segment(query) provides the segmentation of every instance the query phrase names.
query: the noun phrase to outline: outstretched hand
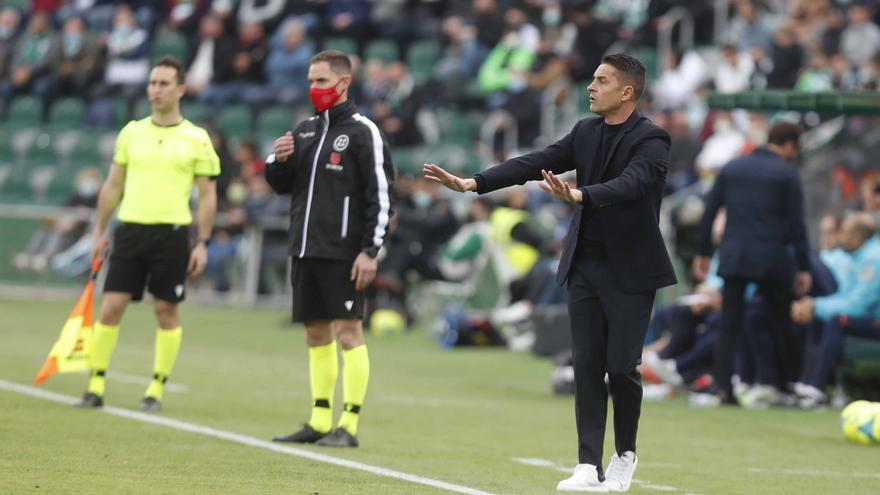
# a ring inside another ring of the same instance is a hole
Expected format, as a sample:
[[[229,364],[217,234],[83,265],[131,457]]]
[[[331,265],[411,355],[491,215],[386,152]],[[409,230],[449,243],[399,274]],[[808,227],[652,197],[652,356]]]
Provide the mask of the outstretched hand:
[[[554,197],[561,200],[574,203],[583,203],[583,192],[576,188],[573,188],[553,174],[551,171],[541,170],[542,174],[545,180],[544,182],[538,182],[539,186],[545,191],[549,193]]]
[[[442,168],[434,164],[424,164],[423,169],[426,179],[440,184],[454,191],[461,192],[472,191],[476,191],[476,181],[473,179],[462,179],[446,171]]]

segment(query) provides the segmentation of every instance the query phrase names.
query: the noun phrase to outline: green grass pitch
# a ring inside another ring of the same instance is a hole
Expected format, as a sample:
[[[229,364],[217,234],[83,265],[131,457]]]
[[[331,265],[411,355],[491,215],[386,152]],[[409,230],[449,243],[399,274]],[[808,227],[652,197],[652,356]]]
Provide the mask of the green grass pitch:
[[[549,385],[550,361],[496,349],[440,350],[425,330],[406,335],[368,339],[373,374],[361,421],[360,449],[339,451],[307,446],[303,449],[498,494],[550,494],[577,460],[572,398],[552,396]],[[91,412],[0,389],[0,495],[16,494],[430,494],[451,493],[440,489],[92,411]],[[677,400],[644,404],[639,441],[640,464],[631,494],[687,493],[700,495],[880,493],[880,449],[846,443],[840,434],[837,411],[807,412],[786,410],[746,411],[737,409],[695,410]],[[285,315],[279,311],[204,308],[183,305],[184,341],[161,416],[266,440],[295,430],[308,414],[308,368],[302,328],[280,325]],[[4,301],[0,301],[3,326],[0,353],[0,380],[29,385],[74,302]],[[106,404],[134,410],[151,372],[154,326],[149,303],[129,308],[111,365]],[[86,385],[86,375],[70,374],[53,376],[42,389],[79,397]],[[605,458],[611,453],[612,435],[608,432]],[[335,406],[341,406],[341,386]]]

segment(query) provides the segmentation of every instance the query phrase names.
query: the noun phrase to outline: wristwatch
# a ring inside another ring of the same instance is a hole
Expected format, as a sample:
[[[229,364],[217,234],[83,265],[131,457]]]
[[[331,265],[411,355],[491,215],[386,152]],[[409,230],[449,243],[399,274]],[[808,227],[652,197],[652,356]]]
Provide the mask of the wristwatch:
[[[204,244],[206,248],[210,245],[210,238],[200,238],[198,241],[199,243],[203,243]]]
[[[376,258],[380,250],[380,247],[374,246],[370,246],[372,247],[364,248],[362,251],[372,258]]]

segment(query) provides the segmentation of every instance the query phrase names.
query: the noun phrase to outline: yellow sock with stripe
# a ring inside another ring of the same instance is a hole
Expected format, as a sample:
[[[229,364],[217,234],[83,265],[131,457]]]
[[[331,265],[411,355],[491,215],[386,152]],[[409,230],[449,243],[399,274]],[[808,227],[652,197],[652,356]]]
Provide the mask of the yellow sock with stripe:
[[[89,361],[91,368],[91,377],[89,382],[88,391],[102,397],[105,392],[105,375],[108,368],[110,360],[118,338],[119,330],[119,325],[106,325],[96,321],[94,329],[92,340],[90,347],[90,354]]]
[[[327,345],[310,347],[309,352],[310,382],[313,405],[309,425],[315,430],[321,432],[328,432],[332,427],[332,407],[338,374],[338,362],[337,345],[335,341]]]
[[[154,367],[154,372],[153,379],[150,384],[145,393],[145,397],[153,397],[158,400],[162,400],[165,384],[173,369],[180,348],[182,336],[182,327],[178,327],[173,329],[158,329],[155,342]]]
[[[346,430],[353,435],[357,435],[359,414],[366,394],[370,371],[369,359],[366,345],[362,345],[349,350],[343,350],[343,390],[344,410],[340,419],[338,426]]]

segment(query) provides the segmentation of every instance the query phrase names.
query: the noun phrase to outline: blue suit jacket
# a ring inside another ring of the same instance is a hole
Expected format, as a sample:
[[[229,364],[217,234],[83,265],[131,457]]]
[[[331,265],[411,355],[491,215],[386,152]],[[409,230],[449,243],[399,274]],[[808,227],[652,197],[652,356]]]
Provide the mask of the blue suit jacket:
[[[668,166],[670,139],[668,133],[634,110],[612,143],[609,153],[601,162],[596,159],[601,143],[603,118],[589,118],[579,121],[568,135],[545,149],[508,160],[476,175],[478,194],[533,180],[543,180],[541,169],[551,170],[555,175],[576,169],[578,188],[584,193],[584,204],[577,204],[565,239],[556,280],[564,284],[573,263],[584,208],[593,209],[601,225],[610,267],[621,287],[628,293],[646,292],[677,283],[674,271],[658,226],[661,201]],[[600,177],[597,182],[590,177]]]
[[[757,281],[772,281],[789,284],[793,276],[791,264],[786,249],[789,244],[793,247],[796,266],[801,271],[809,271],[809,252],[803,216],[803,196],[801,183],[795,167],[766,148],[759,148],[749,155],[733,160],[720,171],[713,187],[706,199],[706,208],[700,227],[700,255],[711,256],[713,249],[711,241],[711,226],[718,211],[723,206],[727,208],[727,221],[724,235],[719,248],[719,276],[734,277]]]

